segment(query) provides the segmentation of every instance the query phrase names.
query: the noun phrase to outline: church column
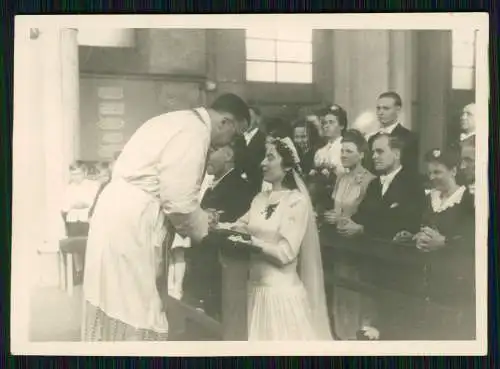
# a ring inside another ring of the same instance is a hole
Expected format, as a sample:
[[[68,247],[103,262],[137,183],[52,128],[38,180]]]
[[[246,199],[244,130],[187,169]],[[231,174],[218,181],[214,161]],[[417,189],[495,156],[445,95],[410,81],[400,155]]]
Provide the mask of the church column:
[[[390,31],[382,30],[345,30],[339,31],[335,30],[332,37],[333,47],[333,101],[345,108],[348,114],[349,123],[351,124],[363,113],[369,111],[374,112],[377,96],[389,89],[390,72],[389,67]]]
[[[416,118],[418,121],[418,129],[420,141],[420,150],[421,156],[430,149],[442,147],[445,142],[446,132],[446,123],[448,120],[448,104],[451,85],[451,32],[439,30],[425,30],[417,31],[417,50],[418,64],[417,71],[418,83],[417,87],[418,95],[418,101]]]
[[[414,64],[414,36],[413,31],[405,30],[394,30],[390,32],[390,54],[389,77],[389,89],[396,92],[401,96],[403,103],[403,113],[401,119],[404,126],[411,130],[418,131],[418,127],[415,126],[413,121],[414,89],[414,79],[415,73],[413,73]]]
[[[79,75],[77,29],[68,29],[45,28],[40,30],[40,41],[44,52],[40,55],[43,71],[42,91],[41,95],[43,107],[42,120],[44,125],[45,162],[47,214],[46,219],[47,229],[45,249],[52,251],[58,250],[58,241],[63,236],[64,228],[60,213],[61,195],[68,180],[68,166],[79,156]]]

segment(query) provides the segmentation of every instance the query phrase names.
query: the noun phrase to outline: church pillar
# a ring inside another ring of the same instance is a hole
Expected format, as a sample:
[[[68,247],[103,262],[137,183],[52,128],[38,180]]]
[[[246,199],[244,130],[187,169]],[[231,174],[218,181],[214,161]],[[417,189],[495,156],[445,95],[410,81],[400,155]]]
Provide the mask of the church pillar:
[[[382,30],[335,30],[332,35],[333,49],[333,101],[345,108],[348,114],[349,123],[352,124],[362,113],[375,111],[375,107],[377,96],[389,89],[390,72],[389,67],[390,31]]]
[[[47,228],[45,249],[53,251],[58,250],[58,241],[64,234],[64,225],[60,216],[61,196],[68,179],[68,165],[79,157],[79,83],[77,29],[54,29],[48,28],[40,30],[40,40],[43,52],[39,55],[42,66],[42,87],[40,96],[42,100],[42,119],[44,126],[45,182],[47,207],[46,224]]]
[[[414,36],[413,31],[403,30],[391,30],[389,37],[389,89],[396,92],[401,96],[403,103],[403,107],[401,119],[403,125],[409,129],[416,131],[419,128],[414,125],[413,118],[413,108],[415,95],[414,90],[415,83],[413,70],[414,66]]]
[[[444,145],[446,136],[446,124],[448,120],[448,104],[451,87],[451,32],[439,30],[417,31],[417,56],[418,64],[417,71],[418,83],[417,87],[418,95],[418,101],[416,118],[418,121],[418,128],[420,143],[420,150],[421,156],[431,149],[436,148],[440,148]]]
[[[403,125],[413,130],[414,78],[414,36],[412,31],[386,30],[337,30],[333,32],[333,101],[347,109],[350,125],[365,112],[375,113],[376,101],[380,94],[387,91],[395,91],[401,95],[403,102],[403,110],[401,118]]]

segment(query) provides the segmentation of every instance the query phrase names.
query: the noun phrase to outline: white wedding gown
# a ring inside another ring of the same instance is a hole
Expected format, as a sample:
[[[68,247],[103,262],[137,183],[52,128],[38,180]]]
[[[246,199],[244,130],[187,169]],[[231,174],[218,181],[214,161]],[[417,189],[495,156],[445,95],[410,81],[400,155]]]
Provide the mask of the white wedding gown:
[[[266,191],[257,195],[253,201],[249,212],[237,222],[238,226],[243,228],[254,237],[264,242],[263,253],[253,255],[251,261],[248,288],[248,340],[257,341],[279,340],[284,341],[307,340],[320,340],[319,336],[313,327],[313,315],[306,290],[300,278],[297,270],[299,253],[306,229],[310,210],[308,206],[307,197],[297,190],[286,190],[278,192]],[[276,205],[272,214],[266,214],[266,210],[270,204],[271,193]]]

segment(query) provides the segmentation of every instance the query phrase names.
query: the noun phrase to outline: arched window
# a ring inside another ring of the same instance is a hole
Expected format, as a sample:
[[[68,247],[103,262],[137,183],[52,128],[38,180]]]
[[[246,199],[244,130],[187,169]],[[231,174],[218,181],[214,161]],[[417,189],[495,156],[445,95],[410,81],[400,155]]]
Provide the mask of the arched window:
[[[246,30],[246,81],[259,82],[284,83],[299,83],[308,84],[312,83],[312,29],[275,29],[254,28]]]
[[[475,87],[475,56],[476,34],[476,30],[452,30],[452,88],[458,90],[473,90]]]

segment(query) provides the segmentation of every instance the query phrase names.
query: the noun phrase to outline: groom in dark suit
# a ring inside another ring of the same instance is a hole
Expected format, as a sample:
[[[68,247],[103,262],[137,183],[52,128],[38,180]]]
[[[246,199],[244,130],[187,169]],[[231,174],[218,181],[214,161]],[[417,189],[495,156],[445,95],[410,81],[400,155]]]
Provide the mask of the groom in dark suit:
[[[379,176],[369,184],[366,195],[358,208],[358,212],[339,229],[339,233],[349,237],[363,234],[367,236],[366,240],[361,239],[360,242],[366,242],[368,247],[377,245],[373,238],[386,239],[386,241],[411,239],[411,234],[418,232],[425,200],[425,194],[423,186],[414,174],[408,171],[401,163],[401,153],[403,145],[399,137],[386,134],[379,134],[373,141],[373,155],[374,169]],[[410,306],[401,308],[401,301],[383,297],[366,301],[366,325],[360,333],[370,337],[379,334],[381,329],[382,339],[405,339],[409,334],[404,327],[417,316]],[[378,285],[397,284],[400,289],[407,290],[415,288],[420,282],[419,276],[404,266],[395,265],[390,268],[374,260],[372,266],[364,270],[367,279]]]
[[[218,212],[220,222],[234,222],[248,211],[253,197],[253,191],[250,184],[242,177],[242,173],[234,168],[234,152],[232,147],[226,146],[211,153],[208,161],[207,174],[214,176],[212,186],[206,191],[201,203],[201,209]],[[192,246],[186,254],[188,261],[185,282],[185,289],[191,297],[195,298],[194,304],[199,305],[208,315],[218,318],[220,314],[220,302],[221,274],[218,258],[217,245],[208,245]]]
[[[404,145],[399,137],[386,134],[380,134],[374,139],[372,148],[373,152],[372,156],[375,171],[379,177],[369,184],[365,197],[361,203],[357,212],[342,231],[348,236],[362,233],[376,237],[391,240],[402,231],[413,233],[419,230],[420,223],[423,207],[425,203],[425,193],[422,185],[415,175],[405,168],[401,163],[401,152]]]
[[[401,124],[400,117],[402,106],[402,100],[399,94],[395,92],[385,92],[379,96],[376,109],[379,122],[381,127],[379,131],[370,137],[368,141],[370,149],[372,148],[375,138],[382,134],[387,134],[393,137],[398,137],[404,146],[401,149],[401,163],[409,173],[418,174],[418,142],[415,134]],[[365,160],[365,167],[373,173],[377,173],[372,158],[367,157]]]

